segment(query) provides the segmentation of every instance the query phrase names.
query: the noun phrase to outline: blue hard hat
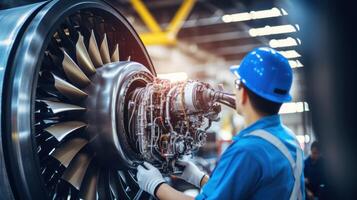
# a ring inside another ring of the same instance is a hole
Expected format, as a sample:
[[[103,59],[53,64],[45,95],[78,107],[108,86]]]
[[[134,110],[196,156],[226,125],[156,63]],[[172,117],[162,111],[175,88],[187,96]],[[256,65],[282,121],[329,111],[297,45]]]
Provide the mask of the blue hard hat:
[[[279,103],[289,102],[292,98],[289,92],[291,88],[293,75],[292,70],[287,59],[282,55],[275,50],[267,47],[261,47],[255,49],[246,55],[239,66],[233,66],[230,68],[231,72],[235,74],[242,82],[247,88],[259,96],[268,100]]]

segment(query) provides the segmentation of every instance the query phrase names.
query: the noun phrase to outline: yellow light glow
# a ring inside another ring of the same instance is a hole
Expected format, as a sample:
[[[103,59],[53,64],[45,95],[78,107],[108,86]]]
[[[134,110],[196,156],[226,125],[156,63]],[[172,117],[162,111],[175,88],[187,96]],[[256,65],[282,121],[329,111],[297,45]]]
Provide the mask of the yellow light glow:
[[[226,130],[220,130],[222,131],[218,131],[220,132],[218,133],[221,139],[226,141],[231,140],[232,140],[232,135],[230,131]]]

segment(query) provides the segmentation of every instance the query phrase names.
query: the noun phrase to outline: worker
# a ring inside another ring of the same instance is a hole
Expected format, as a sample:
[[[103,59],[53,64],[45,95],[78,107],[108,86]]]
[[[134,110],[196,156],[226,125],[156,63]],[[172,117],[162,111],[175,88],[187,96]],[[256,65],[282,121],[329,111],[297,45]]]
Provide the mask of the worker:
[[[185,166],[183,173],[178,177],[202,189],[200,193],[194,198],[199,200],[204,199],[262,199],[266,200],[273,199],[304,199],[305,191],[303,169],[303,153],[293,132],[283,125],[278,114],[282,103],[291,101],[292,97],[289,93],[291,88],[293,75],[288,60],[275,50],[263,47],[253,50],[244,57],[240,65],[231,67],[231,70],[237,78],[235,82],[236,92],[236,111],[244,117],[246,128],[234,137],[232,143],[222,155],[210,177],[199,170],[192,162],[180,160],[179,164]],[[146,162],[142,166],[138,166],[137,178],[139,186],[144,190],[162,200],[181,200],[195,199],[180,192],[169,186],[157,168]]]
[[[310,150],[311,150],[311,154],[305,159],[304,166],[305,185],[306,189],[306,198],[310,200],[311,199],[328,199],[327,195],[328,191],[328,186],[325,173],[325,168],[324,159],[321,154],[320,149],[320,145],[318,141],[314,141],[311,145]]]

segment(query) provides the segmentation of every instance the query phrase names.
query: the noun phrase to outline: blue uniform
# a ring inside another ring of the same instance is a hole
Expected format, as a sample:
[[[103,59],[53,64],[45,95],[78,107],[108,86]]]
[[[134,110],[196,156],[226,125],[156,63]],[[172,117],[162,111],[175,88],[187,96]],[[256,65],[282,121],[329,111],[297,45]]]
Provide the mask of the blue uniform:
[[[241,131],[238,135],[233,138],[233,142],[226,150],[221,157],[209,180],[202,189],[200,194],[195,198],[199,200],[204,199],[262,199],[266,200],[271,199],[289,199],[294,183],[294,176],[289,162],[279,150],[273,145],[267,141],[261,138],[252,136],[244,137],[248,134],[254,131],[262,129],[276,136],[288,149],[294,159],[296,159],[296,138],[290,130],[282,124],[279,115],[275,115],[262,118],[253,124]],[[301,194],[305,193],[303,173],[301,174]]]

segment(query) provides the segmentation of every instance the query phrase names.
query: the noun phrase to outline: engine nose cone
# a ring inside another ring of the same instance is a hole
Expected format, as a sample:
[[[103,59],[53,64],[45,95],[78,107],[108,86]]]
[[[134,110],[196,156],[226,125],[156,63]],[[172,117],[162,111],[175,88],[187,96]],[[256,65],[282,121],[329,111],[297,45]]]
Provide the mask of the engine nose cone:
[[[138,87],[143,86],[147,83],[152,81],[153,77],[149,70],[144,66],[138,63],[128,61],[126,62],[116,62],[107,64],[102,67],[97,69],[97,73],[92,78],[92,82],[85,90],[88,95],[88,97],[84,103],[87,109],[87,113],[85,116],[85,121],[89,124],[87,129],[91,138],[94,138],[92,144],[102,160],[103,164],[112,166],[113,167],[119,167],[124,165],[127,167],[134,167],[133,161],[135,161],[138,156],[136,154],[134,149],[129,145],[127,128],[125,126],[127,118],[128,104],[127,97],[132,91]]]

